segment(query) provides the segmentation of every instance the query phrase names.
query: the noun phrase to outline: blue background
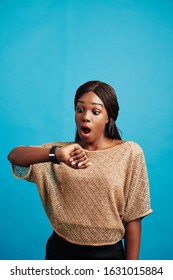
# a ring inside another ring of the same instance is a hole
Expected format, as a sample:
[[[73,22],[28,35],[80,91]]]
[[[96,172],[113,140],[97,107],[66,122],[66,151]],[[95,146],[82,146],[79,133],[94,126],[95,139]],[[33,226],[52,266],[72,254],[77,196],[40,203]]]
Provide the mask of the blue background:
[[[73,105],[73,98],[77,87],[88,80],[99,79],[111,84],[116,90],[120,105],[120,115],[117,123],[123,134],[123,139],[136,141],[141,145],[145,153],[150,181],[152,207],[154,212],[143,220],[143,232],[140,259],[173,259],[173,225],[172,221],[173,205],[173,182],[172,178],[173,154],[172,141],[173,137],[172,116],[173,62],[173,1],[165,0],[161,1],[155,0],[140,1],[136,0],[82,0],[40,0],[20,1],[0,0],[0,9],[0,126],[1,130],[0,143],[0,211],[1,215],[0,238],[0,259],[44,259],[45,253],[45,243],[52,230],[42,207],[35,185],[22,180],[16,180],[11,173],[11,167],[7,159],[8,152],[14,147],[20,145],[37,145],[58,140],[67,141],[74,139],[75,129]]]

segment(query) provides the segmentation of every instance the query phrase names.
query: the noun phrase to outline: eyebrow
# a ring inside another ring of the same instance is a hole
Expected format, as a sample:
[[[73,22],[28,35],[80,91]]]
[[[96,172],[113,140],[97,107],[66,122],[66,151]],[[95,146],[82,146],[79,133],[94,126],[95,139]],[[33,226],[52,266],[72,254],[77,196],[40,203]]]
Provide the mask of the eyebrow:
[[[94,102],[90,104],[95,105],[99,105],[103,107],[104,106],[100,103],[99,103]],[[77,103],[80,102],[78,103],[83,103],[84,104],[86,102],[79,100],[78,99]]]

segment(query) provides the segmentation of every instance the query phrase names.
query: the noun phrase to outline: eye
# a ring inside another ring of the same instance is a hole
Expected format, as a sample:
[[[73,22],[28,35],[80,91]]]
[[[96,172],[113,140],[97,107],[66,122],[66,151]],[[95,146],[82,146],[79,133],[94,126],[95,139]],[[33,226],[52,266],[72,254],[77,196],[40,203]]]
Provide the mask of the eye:
[[[98,110],[93,110],[93,114],[95,115],[99,115],[100,113],[100,111]]]
[[[84,111],[81,107],[77,107],[76,110],[78,113],[82,113]]]

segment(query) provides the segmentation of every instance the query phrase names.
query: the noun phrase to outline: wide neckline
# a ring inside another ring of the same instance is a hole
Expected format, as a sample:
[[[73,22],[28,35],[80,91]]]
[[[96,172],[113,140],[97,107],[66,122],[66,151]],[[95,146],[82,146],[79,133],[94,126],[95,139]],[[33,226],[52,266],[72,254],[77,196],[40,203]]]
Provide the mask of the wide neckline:
[[[112,146],[112,147],[106,149],[94,150],[90,151],[92,150],[88,150],[84,149],[85,152],[88,153],[101,153],[113,150],[117,150],[126,145],[127,144],[128,144],[132,141],[125,141],[124,143]]]

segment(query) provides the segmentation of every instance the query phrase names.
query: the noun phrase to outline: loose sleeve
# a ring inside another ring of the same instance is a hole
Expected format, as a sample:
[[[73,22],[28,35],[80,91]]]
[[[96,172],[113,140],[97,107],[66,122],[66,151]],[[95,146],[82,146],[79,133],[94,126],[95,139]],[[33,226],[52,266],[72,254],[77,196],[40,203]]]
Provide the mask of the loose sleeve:
[[[144,156],[143,152],[141,149],[136,153],[135,151],[135,155],[132,156],[131,166],[130,166],[127,183],[126,198],[126,200],[124,212],[124,223],[126,223],[139,218],[142,218],[152,212],[152,210],[150,206],[150,197],[149,186],[148,177],[145,159]]]
[[[48,162],[44,162],[46,163],[31,164],[30,166],[26,167],[14,165],[12,165],[12,170],[15,177],[19,179],[23,179],[28,181],[34,183],[38,184],[44,180],[46,175],[44,175],[51,172],[53,172],[48,170],[52,168],[52,165]],[[60,146],[64,146],[69,144],[68,142],[64,143],[65,142],[51,142],[53,143],[49,143],[35,146],[36,147],[46,148],[50,148],[55,145]]]
[[[34,164],[32,165],[31,165],[27,167],[22,166],[12,165],[12,171],[14,176],[18,179],[23,179],[28,181],[31,182],[35,183],[35,170],[36,172],[38,168],[39,170],[39,166],[41,166],[41,164],[37,165],[39,164]],[[34,146],[30,146],[33,147],[39,147],[43,148],[46,147],[50,147],[54,144],[52,143],[47,143],[49,144],[45,144]]]
[[[13,173],[16,178],[20,179],[24,179],[30,182],[34,182],[32,183],[36,182],[34,180],[34,178],[32,170],[32,165],[27,167],[17,166],[18,165],[13,165],[12,168]]]

